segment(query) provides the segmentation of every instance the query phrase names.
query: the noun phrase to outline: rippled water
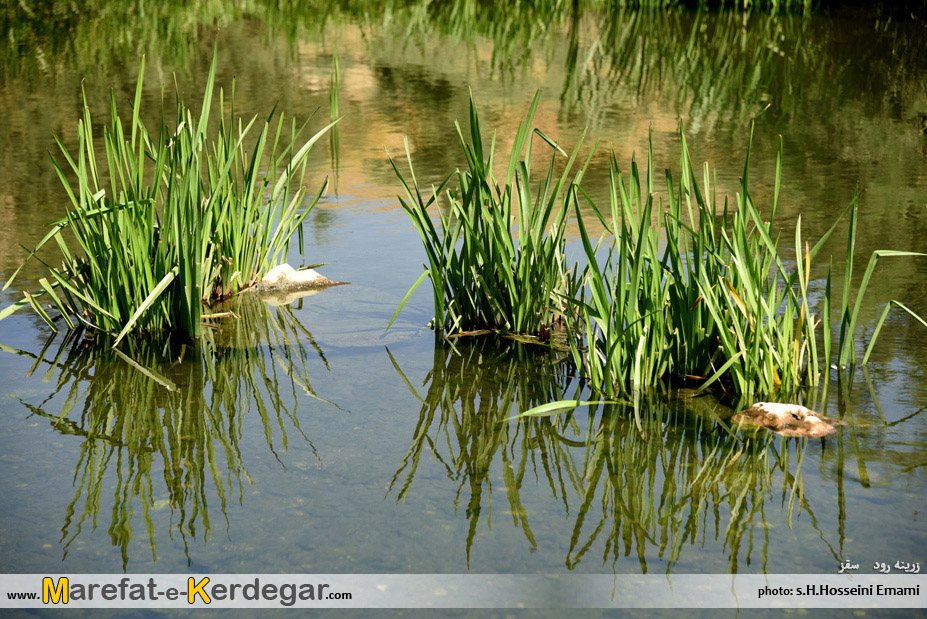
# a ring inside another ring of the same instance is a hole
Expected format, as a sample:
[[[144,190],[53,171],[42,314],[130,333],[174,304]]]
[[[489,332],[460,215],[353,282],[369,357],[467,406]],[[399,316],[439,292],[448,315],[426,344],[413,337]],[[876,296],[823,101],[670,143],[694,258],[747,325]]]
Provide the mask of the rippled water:
[[[395,198],[399,188],[385,154],[402,155],[406,135],[419,177],[436,180],[463,163],[453,121],[465,122],[470,89],[504,150],[537,88],[544,89],[536,124],[571,145],[586,127],[601,143],[586,178],[592,193],[605,192],[608,148],[623,162],[645,151],[651,126],[657,169],[677,165],[681,119],[694,157],[716,166],[718,187],[733,190],[742,170],[751,120],[757,113],[750,175],[760,201],[771,193],[779,135],[785,145],[780,221],[789,240],[800,215],[805,238],[820,236],[861,188],[859,265],[877,248],[927,251],[926,31],[919,23],[876,23],[862,14],[802,19],[678,13],[559,16],[548,24],[427,18],[412,12],[262,21],[246,13],[218,21],[219,82],[228,89],[235,78],[238,114],[266,113],[277,100],[289,116],[327,118],[332,56],[341,65],[340,128],[336,171],[330,143],[314,152],[310,178],[332,177],[335,188],[307,218],[308,258],[330,278],[352,282],[274,309],[246,297],[234,308],[240,316],[193,349],[139,343],[119,355],[53,334],[26,311],[0,322],[0,464],[0,569],[9,572],[380,572],[831,573],[843,561],[927,561],[927,402],[925,329],[901,313],[891,314],[867,371],[837,376],[810,403],[850,425],[823,441],[784,439],[767,433],[731,437],[713,419],[731,413],[709,397],[644,398],[623,405],[583,407],[552,418],[509,419],[523,409],[576,393],[572,371],[555,353],[502,341],[442,342],[426,326],[432,315],[429,293],[417,293],[388,334],[385,325],[425,260],[417,236]],[[102,119],[108,87],[128,106],[142,50],[149,54],[143,109],[152,115],[173,96],[172,71],[189,103],[194,103],[213,49],[214,27],[151,28],[148,36],[99,42],[106,21],[74,25],[57,40],[41,30],[7,61],[0,88],[0,279],[6,280],[45,231],[44,224],[61,216],[66,199],[48,159],[55,131],[73,149],[82,80]],[[893,297],[927,316],[927,261],[903,258],[880,265],[862,319],[867,340],[884,303]],[[833,242],[835,270],[847,249]],[[42,272],[33,262],[20,283]]]

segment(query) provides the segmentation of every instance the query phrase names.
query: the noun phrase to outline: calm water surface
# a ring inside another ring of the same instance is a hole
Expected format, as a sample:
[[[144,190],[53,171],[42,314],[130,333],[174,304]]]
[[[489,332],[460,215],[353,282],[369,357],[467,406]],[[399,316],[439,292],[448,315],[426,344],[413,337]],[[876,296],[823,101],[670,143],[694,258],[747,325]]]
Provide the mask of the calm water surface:
[[[308,263],[329,262],[321,270],[331,278],[352,282],[280,308],[242,299],[238,320],[216,330],[195,350],[139,344],[118,356],[53,334],[26,311],[0,323],[0,464],[0,569],[7,572],[235,572],[558,573],[835,572],[841,560],[927,563],[927,330],[901,314],[891,314],[867,371],[832,377],[826,392],[808,396],[817,408],[850,424],[824,441],[790,440],[766,434],[733,438],[711,420],[724,407],[706,398],[643,398],[634,406],[580,408],[566,416],[510,421],[521,410],[576,393],[569,367],[546,350],[490,341],[443,343],[425,326],[432,317],[430,293],[418,292],[387,335],[383,329],[425,259],[417,235],[394,199],[399,190],[385,152],[404,158],[403,137],[407,135],[419,178],[435,181],[463,163],[453,122],[466,120],[469,88],[504,150],[537,88],[544,90],[537,126],[571,146],[588,126],[587,148],[602,140],[586,178],[593,194],[605,192],[609,148],[625,163],[645,150],[651,126],[657,171],[677,166],[681,120],[695,160],[712,162],[720,189],[733,191],[740,176],[752,119],[756,117],[751,179],[758,201],[770,196],[780,134],[785,148],[780,216],[784,239],[791,239],[800,215],[805,239],[819,237],[848,204],[857,185],[862,190],[858,265],[879,247],[927,252],[927,61],[927,30],[914,23],[880,23],[860,14],[803,19],[634,13],[611,18],[572,14],[503,38],[481,26],[400,14],[359,20],[337,15],[321,26],[308,17],[287,25],[234,15],[218,33],[219,81],[228,90],[235,78],[237,114],[266,113],[279,98],[281,110],[319,125],[328,115],[328,83],[334,53],[342,66],[337,171],[330,142],[316,151],[310,165],[313,184],[329,174],[334,188],[307,219]],[[110,86],[128,109],[142,50],[148,53],[143,109],[150,115],[173,96],[172,72],[192,105],[207,71],[216,29],[209,24],[146,47],[145,39],[93,44],[100,30],[75,26],[68,46],[41,34],[8,62],[0,86],[0,279],[6,280],[45,231],[44,224],[61,216],[66,198],[48,160],[53,131],[74,148],[82,79],[100,123]],[[897,259],[880,265],[862,320],[867,337],[885,302],[892,297],[927,315],[927,260]],[[835,265],[843,265],[843,240],[832,243]]]

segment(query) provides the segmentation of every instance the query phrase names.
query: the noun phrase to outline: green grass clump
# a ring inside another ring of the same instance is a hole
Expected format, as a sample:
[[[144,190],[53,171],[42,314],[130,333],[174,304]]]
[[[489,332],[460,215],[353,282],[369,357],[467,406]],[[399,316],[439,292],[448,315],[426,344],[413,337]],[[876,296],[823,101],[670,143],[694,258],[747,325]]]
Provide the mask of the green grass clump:
[[[426,201],[413,171],[408,146],[411,184],[392,162],[407,196],[398,198],[420,234],[428,259],[427,268],[402,300],[392,320],[427,276],[433,284],[435,315],[434,327],[447,333],[477,330],[534,334],[545,332],[554,321],[561,302],[579,292],[579,276],[565,269],[565,219],[576,197],[573,185],[581,179],[582,169],[571,182],[569,178],[580,144],[568,155],[538,129],[530,129],[539,100],[538,94],[517,130],[504,179],[498,179],[494,171],[495,136],[488,148],[484,146],[476,107],[471,98],[469,142],[458,124],[457,128],[468,169],[450,174]],[[531,176],[530,165],[534,135],[539,136],[554,152],[546,174],[539,178]],[[568,158],[561,172],[557,172],[557,153]],[[447,204],[438,203],[443,190]]]
[[[130,122],[123,122],[112,95],[109,123],[103,130],[104,157],[98,156],[90,109],[84,95],[84,115],[78,124],[78,150],[73,156],[58,138],[63,164],[52,158],[71,203],[65,217],[55,223],[30,256],[53,238],[64,257],[64,263],[39,282],[70,328],[82,327],[116,336],[116,343],[131,331],[150,332],[165,329],[194,338],[200,335],[203,304],[231,295],[252,285],[264,271],[285,260],[294,231],[303,250],[301,223],[324,191],[327,181],[307,209],[302,207],[306,155],[331,124],[297,148],[298,128],[271,113],[265,122],[235,123],[233,101],[229,100],[229,120],[224,119],[226,104],[222,90],[218,91],[222,117],[215,140],[208,137],[215,84],[216,62],[214,55],[198,116],[177,97],[177,126],[168,126],[163,110],[160,124],[150,131],[139,117],[144,71],[141,67]],[[0,319],[28,303],[56,330],[56,325],[33,295],[26,293],[25,298],[0,312]],[[246,148],[246,138],[254,144]]]
[[[433,283],[436,329],[454,333],[514,332],[544,335],[554,321],[564,319],[573,361],[592,390],[610,397],[684,382],[716,387],[730,395],[789,393],[818,385],[833,360],[841,366],[855,364],[855,336],[862,300],[880,256],[925,256],[926,254],[885,250],[874,252],[854,297],[851,293],[857,217],[857,198],[813,246],[803,241],[799,216],[792,251],[783,250],[774,224],[780,189],[783,150],[780,143],[771,208],[763,212],[755,203],[748,188],[749,150],[735,204],[719,204],[710,184],[712,172],[706,163],[701,186],[682,135],[680,180],[667,171],[664,198],[657,198],[651,143],[644,177],[633,159],[626,179],[613,153],[609,161],[609,209],[601,209],[581,186],[584,167],[569,181],[579,144],[569,156],[537,129],[533,132],[568,159],[558,175],[555,159],[542,179],[530,177],[532,122],[539,100],[536,96],[514,139],[504,184],[498,181],[493,170],[494,143],[484,151],[476,108],[471,99],[469,142],[457,126],[469,167],[450,176],[425,199],[410,164],[411,183],[394,167],[407,193],[400,201],[420,233],[428,260],[425,271],[399,304],[393,319],[426,277]],[[850,213],[842,303],[833,300],[830,270],[825,281],[812,284],[812,265],[846,213]],[[564,228],[568,212],[576,215],[586,266],[566,269]],[[591,239],[582,212],[593,212],[607,230],[596,243]],[[566,402],[538,407],[536,414],[561,409]],[[823,287],[823,308],[813,302],[816,287]],[[839,329],[831,327],[831,310],[840,312]],[[896,306],[913,315],[905,305],[893,300],[887,308]],[[448,205],[437,204],[443,190]],[[872,336],[877,338],[885,314]],[[456,177],[456,189],[445,189]],[[531,184],[539,189],[532,199]]]
[[[850,291],[858,200],[849,205],[850,221],[841,328],[834,348],[830,320],[832,292],[830,272],[825,283],[822,308],[815,314],[809,296],[812,263],[837,226],[836,222],[812,247],[802,241],[800,216],[796,227],[793,258],[783,251],[773,226],[780,188],[782,150],[780,145],[772,205],[764,215],[754,202],[748,188],[749,149],[735,208],[718,204],[710,188],[711,173],[706,163],[700,188],[683,136],[680,182],[666,172],[667,205],[655,197],[651,146],[644,188],[637,164],[632,161],[629,179],[624,179],[613,154],[610,166],[610,211],[605,215],[586,195],[586,201],[609,230],[594,246],[577,207],[576,211],[588,266],[588,285],[582,298],[573,301],[578,310],[570,330],[585,337],[585,348],[577,338],[570,338],[574,360],[593,389],[611,396],[631,390],[644,390],[680,380],[695,381],[705,387],[715,385],[731,395],[790,393],[819,383],[835,349],[840,366],[855,362],[854,334],[863,296],[879,256],[924,255],[910,252],[876,251],[853,300]]]
[[[613,153],[609,161],[609,209],[601,209],[581,186],[584,167],[569,181],[579,144],[556,175],[554,160],[543,179],[531,179],[531,123],[539,101],[536,96],[514,139],[504,184],[498,181],[493,170],[494,140],[484,152],[477,112],[471,99],[469,142],[457,126],[469,168],[448,177],[426,200],[413,172],[409,184],[393,163],[407,195],[399,200],[420,233],[428,259],[426,269],[397,308],[393,320],[416,288],[427,278],[433,282],[436,329],[454,333],[480,331],[543,333],[558,316],[566,318],[571,354],[582,377],[594,391],[610,396],[685,382],[717,387],[731,395],[790,393],[819,384],[832,361],[842,366],[855,363],[855,334],[862,300],[880,256],[923,256],[923,253],[875,251],[855,295],[851,294],[857,215],[857,198],[813,246],[803,241],[800,216],[795,229],[793,251],[784,251],[774,225],[780,190],[783,148],[779,148],[771,207],[761,212],[748,190],[749,151],[735,202],[719,204],[710,184],[712,173],[706,163],[701,186],[682,135],[680,180],[666,171],[665,199],[656,197],[651,144],[644,177],[635,160],[626,179]],[[846,213],[850,218],[842,303],[834,302],[830,271],[823,285],[823,308],[813,302],[812,265]],[[587,267],[566,270],[564,228],[568,212],[575,213]],[[581,207],[595,214],[607,230],[596,243],[590,238]],[[445,191],[448,204],[442,208],[436,201],[454,177],[458,187]],[[839,329],[831,329],[831,309],[840,311]],[[536,130],[557,153],[567,154]],[[530,196],[533,182],[539,188],[535,199]],[[890,305],[912,312],[895,300]]]
[[[632,161],[630,177],[626,183],[613,154],[610,161],[610,217],[601,217],[612,235],[603,266],[599,264],[605,238],[594,247],[580,218],[581,239],[590,265],[587,296],[577,302],[582,320],[574,326],[584,330],[589,349],[582,351],[574,344],[574,356],[594,388],[612,395],[628,388],[647,389],[669,378],[699,377],[714,381],[721,378],[738,393],[748,393],[757,388],[772,390],[800,383],[809,367],[801,362],[807,353],[805,341],[812,336],[803,289],[794,291],[795,274],[787,271],[770,236],[770,223],[762,220],[747,191],[745,179],[733,213],[709,200],[709,175],[706,167],[704,191],[698,186],[683,139],[682,156],[682,181],[677,185],[667,171],[668,208],[655,200],[651,148],[643,193],[639,167]],[[597,206],[589,199],[589,204],[602,216]]]
[[[329,87],[330,118],[333,126],[330,132],[330,143],[332,170],[336,180],[336,194],[337,192],[337,180],[340,164],[340,145],[339,130],[336,124],[339,118],[340,76],[340,70],[337,54],[333,58],[333,64]]]

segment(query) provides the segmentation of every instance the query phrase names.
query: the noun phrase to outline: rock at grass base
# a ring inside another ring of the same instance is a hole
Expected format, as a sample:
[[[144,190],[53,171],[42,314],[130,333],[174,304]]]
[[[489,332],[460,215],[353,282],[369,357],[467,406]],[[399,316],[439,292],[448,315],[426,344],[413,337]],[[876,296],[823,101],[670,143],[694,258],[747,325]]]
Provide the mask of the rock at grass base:
[[[819,438],[835,432],[837,426],[846,426],[845,422],[829,418],[819,414],[801,405],[784,403],[759,402],[735,415],[731,419],[732,423],[765,427],[785,436],[792,437],[800,437]]]
[[[260,282],[251,288],[254,292],[259,293],[266,302],[272,305],[281,305],[288,304],[304,296],[309,296],[329,287],[346,284],[346,282],[333,281],[321,275],[312,269],[297,270],[288,264],[282,264],[268,271]]]

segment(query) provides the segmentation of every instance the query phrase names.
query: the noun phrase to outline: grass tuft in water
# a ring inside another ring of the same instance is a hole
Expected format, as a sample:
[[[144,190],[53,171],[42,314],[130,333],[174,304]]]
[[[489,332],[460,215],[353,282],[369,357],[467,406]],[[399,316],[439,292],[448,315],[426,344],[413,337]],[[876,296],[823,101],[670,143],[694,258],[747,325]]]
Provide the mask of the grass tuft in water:
[[[412,294],[427,277],[433,284],[435,315],[434,328],[450,334],[478,330],[546,335],[555,320],[563,298],[578,294],[580,277],[566,270],[564,224],[576,198],[574,184],[582,178],[582,169],[571,182],[570,177],[582,139],[569,155],[540,131],[531,127],[540,97],[538,92],[515,136],[504,178],[495,176],[495,135],[488,146],[484,144],[476,105],[470,100],[470,133],[466,138],[459,124],[457,129],[468,167],[449,175],[426,199],[413,170],[408,143],[409,181],[390,159],[406,193],[399,201],[420,234],[428,259],[425,272],[413,285],[395,312],[390,326]],[[550,164],[544,176],[532,177],[530,166],[535,135],[553,150]],[[567,158],[565,166],[557,161],[557,154]]]
[[[701,187],[682,135],[680,180],[666,172],[667,205],[655,196],[651,145],[645,179],[633,160],[628,179],[624,177],[613,154],[610,160],[610,209],[605,213],[585,194],[586,201],[608,230],[594,245],[582,219],[578,202],[574,204],[588,266],[587,286],[582,297],[574,300],[576,318],[571,321],[571,348],[575,362],[593,389],[611,396],[633,390],[644,390],[679,381],[696,381],[703,389],[713,385],[731,395],[790,393],[818,385],[835,349],[840,364],[855,363],[855,330],[862,299],[879,256],[924,256],[910,252],[875,251],[854,300],[850,291],[857,212],[856,197],[848,208],[850,222],[841,329],[834,348],[830,326],[831,289],[830,274],[825,284],[823,313],[815,313],[809,293],[812,264],[839,223],[839,219],[812,247],[803,240],[799,216],[794,237],[794,258],[782,248],[774,225],[782,168],[782,149],[780,141],[772,203],[765,215],[753,201],[748,186],[749,148],[735,208],[718,204],[710,187],[711,171],[706,163]]]
[[[832,352],[840,366],[854,365],[857,321],[868,284],[880,257],[927,255],[885,250],[874,252],[855,296],[851,294],[858,200],[856,196],[841,216],[813,246],[803,240],[800,216],[795,229],[793,250],[784,250],[774,225],[780,190],[783,148],[779,146],[772,204],[764,213],[755,203],[749,189],[750,147],[734,204],[719,204],[711,185],[712,171],[705,163],[701,186],[681,133],[681,174],[677,181],[667,169],[663,198],[657,198],[651,142],[644,174],[633,159],[626,178],[613,153],[609,160],[609,209],[601,209],[580,185],[587,163],[569,180],[582,138],[569,156],[531,124],[540,98],[536,96],[514,139],[504,183],[494,173],[495,135],[488,149],[484,149],[476,107],[471,98],[469,141],[457,127],[469,167],[448,177],[425,199],[410,161],[410,183],[392,162],[407,194],[399,200],[420,233],[428,259],[425,271],[399,304],[390,325],[425,278],[433,283],[436,328],[448,335],[511,331],[545,335],[554,320],[564,318],[574,364],[593,390],[608,397],[685,382],[717,388],[731,396],[794,393],[819,384],[831,365]],[[850,213],[843,303],[833,304],[830,270],[823,286],[823,309],[812,302],[819,282],[812,283],[812,266],[840,221]],[[544,179],[530,177],[531,141],[536,134],[567,160],[559,175],[554,158]],[[575,214],[587,267],[564,268],[564,227],[568,213]],[[593,212],[607,230],[596,242],[591,238],[582,211]],[[841,311],[839,335],[835,340],[831,327],[831,307]],[[530,414],[548,414],[568,401],[531,409]],[[899,301],[891,304],[912,313]],[[438,204],[443,191],[448,204]],[[539,187],[533,199],[530,185]]]
[[[340,167],[340,142],[339,129],[336,123],[339,119],[340,72],[337,53],[333,58],[332,70],[329,87],[330,119],[333,126],[329,135],[330,139],[331,161],[332,172],[335,178],[336,192],[337,194],[337,183]]]
[[[227,102],[219,89],[221,116],[216,139],[209,139],[217,63],[214,55],[198,115],[176,97],[176,126],[169,126],[162,109],[160,123],[151,130],[140,119],[144,63],[140,69],[130,121],[123,121],[112,94],[109,123],[96,135],[85,94],[83,118],[78,122],[78,146],[73,155],[57,137],[60,153],[53,163],[71,203],[65,217],[51,224],[52,228],[29,256],[53,239],[64,257],[64,263],[39,282],[43,290],[1,311],[0,319],[29,303],[55,331],[55,323],[41,307],[36,297],[47,296],[62,315],[68,328],[82,327],[116,336],[114,345],[131,331],[148,332],[167,330],[194,338],[200,335],[203,304],[229,296],[254,284],[264,271],[284,261],[294,232],[299,233],[300,252],[304,250],[300,225],[327,186],[327,180],[310,204],[303,208],[306,155],[331,124],[300,146],[297,142],[301,129],[272,112],[265,121],[235,122],[233,96]],[[105,151],[95,151],[101,140]],[[245,140],[254,144],[248,151]]]

